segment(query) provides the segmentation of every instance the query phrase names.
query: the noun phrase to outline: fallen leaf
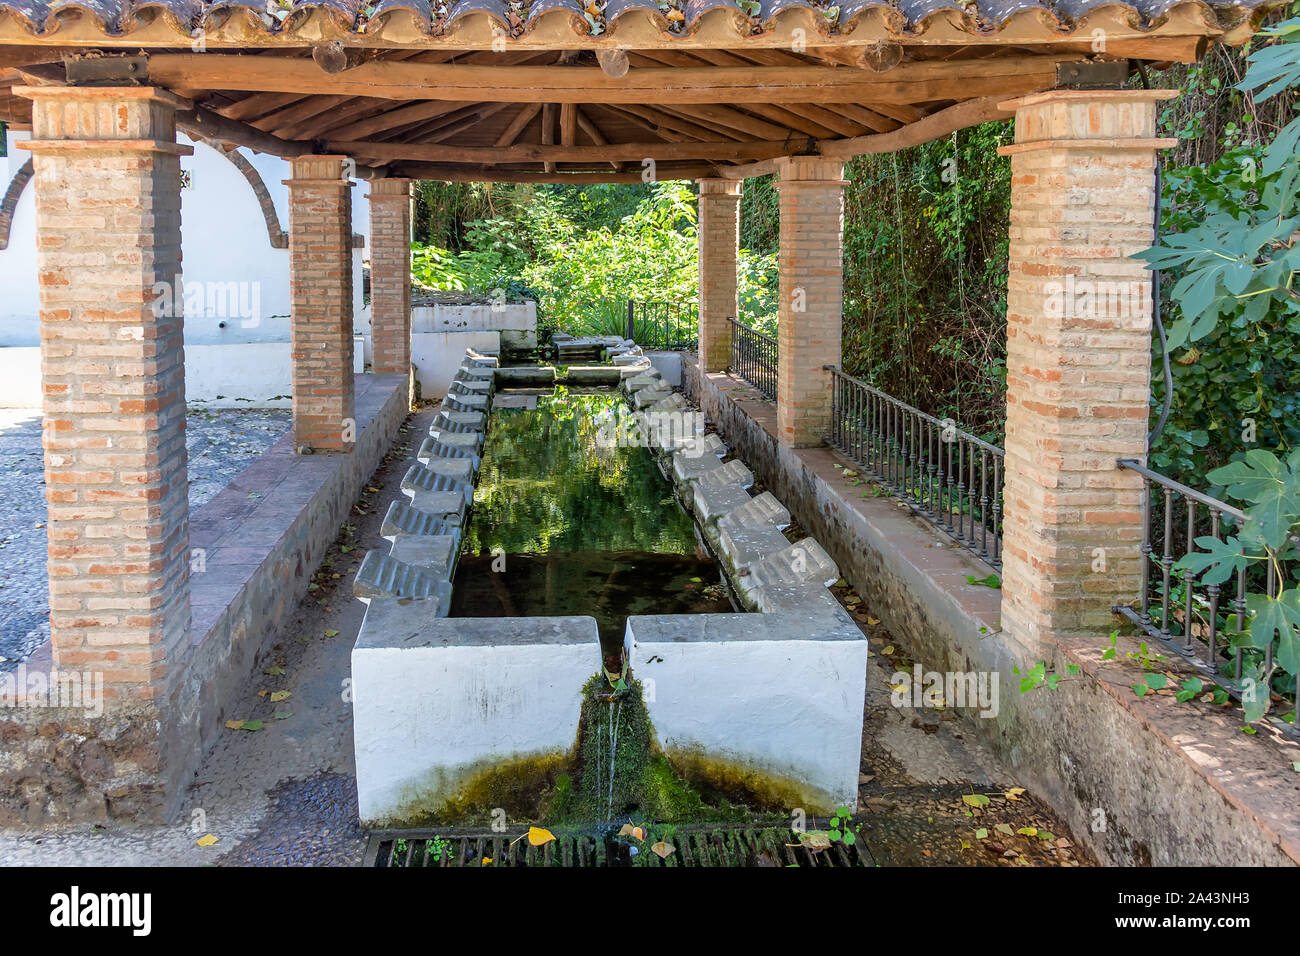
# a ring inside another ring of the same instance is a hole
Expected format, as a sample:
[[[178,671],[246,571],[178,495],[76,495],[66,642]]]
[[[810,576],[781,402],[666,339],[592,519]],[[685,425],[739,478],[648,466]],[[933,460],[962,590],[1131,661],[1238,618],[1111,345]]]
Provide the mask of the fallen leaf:
[[[197,839],[196,844],[200,847],[208,847],[214,845],[218,842],[218,837],[210,833]]]
[[[286,690],[271,692],[269,700],[274,703],[283,701],[291,697],[292,693]]]
[[[661,859],[665,859],[676,851],[674,847],[661,840],[651,846],[651,850],[658,855]]]
[[[987,838],[990,832],[985,828],[980,828],[975,831],[975,838],[982,840]]]
[[[814,830],[799,833],[799,844],[809,849],[814,852],[818,852],[827,849],[831,846],[831,840],[829,835],[826,831]]]
[[[998,832],[1009,836],[1015,834],[1011,826],[1005,823],[997,823],[994,829]]]
[[[1005,791],[1004,795],[1008,800],[1013,801],[1017,800],[1027,791],[1023,788],[1015,787]]]
[[[293,716],[292,712],[286,711],[276,711],[273,715],[274,719],[279,720],[287,719]]]
[[[989,796],[982,794],[969,794],[962,797],[963,802],[969,806],[978,808],[987,807],[990,803]]]
[[[547,829],[535,827],[529,827],[528,836],[529,843],[533,846],[541,846],[553,841],[557,838]]]
[[[324,632],[324,636],[328,638],[332,638],[339,635],[340,631],[335,629],[328,629]]]
[[[241,726],[237,729],[241,729],[249,732],[261,730],[263,726],[263,721],[259,720],[246,720],[240,722]]]
[[[1037,835],[1038,831],[1036,827],[1023,827],[1017,830],[1018,834],[1032,837]]]
[[[284,668],[277,665],[264,669],[264,674],[271,676],[283,676],[285,672]]]
[[[889,656],[895,652],[895,648],[892,644],[885,647],[882,651],[882,655]]]

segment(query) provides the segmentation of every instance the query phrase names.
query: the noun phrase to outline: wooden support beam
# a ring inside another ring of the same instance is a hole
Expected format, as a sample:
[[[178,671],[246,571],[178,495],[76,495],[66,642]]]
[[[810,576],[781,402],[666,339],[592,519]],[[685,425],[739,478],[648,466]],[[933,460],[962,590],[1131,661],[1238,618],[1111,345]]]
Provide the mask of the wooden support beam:
[[[204,54],[152,54],[148,59],[150,82],[173,89],[275,91],[308,94],[370,96],[398,100],[423,100],[576,103],[580,102],[706,104],[758,102],[785,103],[866,102],[908,104],[986,95],[1010,95],[1054,86],[1057,63],[1081,60],[1077,54],[1009,57],[954,61],[930,60],[904,62],[885,74],[832,67],[669,67],[632,70],[617,80],[599,68],[567,65],[502,67],[476,64],[432,64],[375,59],[335,75],[324,74],[309,58],[208,53]]]
[[[893,131],[848,139],[824,141],[818,144],[818,153],[829,158],[846,159],[861,155],[893,152],[947,136],[957,130],[995,120],[1009,118],[1012,114],[999,107],[1002,97],[994,96],[966,101],[932,114]]]
[[[585,183],[639,183],[643,181],[641,170],[614,171],[610,170],[590,171],[592,170],[542,172],[485,166],[405,162],[393,165],[391,175],[418,179],[463,182]],[[709,164],[675,166],[671,168],[658,167],[659,180],[680,179],[717,178],[717,168]]]
[[[367,137],[380,132],[440,117],[460,109],[477,105],[474,101],[434,101],[417,103],[395,109],[357,121],[341,129],[331,130],[331,136],[341,139],[346,139]]]
[[[540,139],[542,146],[553,146],[555,138],[555,104],[547,103],[542,106]],[[543,165],[546,173],[552,173],[556,170],[553,162],[548,162]]]
[[[577,121],[577,104],[565,103],[560,106],[559,122],[560,130],[560,146],[572,146],[576,145]]]
[[[495,144],[498,148],[513,145],[524,128],[540,113],[542,108],[540,104],[529,104],[524,106],[519,110],[506,128],[498,138]]]
[[[689,139],[706,140],[715,139],[720,130],[693,122],[655,108],[632,104],[612,105],[608,108],[640,119],[649,124],[651,129],[658,131],[669,131]],[[730,130],[721,133],[739,141],[747,139],[746,135]],[[670,139],[668,132],[660,132],[661,138]]]
[[[473,147],[329,140],[327,147],[329,152],[365,159],[392,161],[437,162],[489,166],[532,162],[563,163],[639,162],[650,157],[658,163],[669,161],[739,161],[783,156],[813,148],[814,140],[805,137],[797,140],[759,141],[740,143],[727,141],[669,143],[655,142],[620,143],[589,146],[581,145],[520,144],[506,147]]]
[[[957,130],[994,120],[1008,118],[1011,114],[1000,108],[1001,97],[986,97],[960,103],[893,131],[848,139],[827,140],[816,143],[819,154],[828,158],[844,160],[863,155],[893,152],[945,137]],[[747,164],[719,168],[719,177],[730,179],[744,179],[768,175],[776,171],[775,160],[764,160]]]
[[[288,158],[309,154],[313,151],[310,143],[285,140],[251,126],[227,118],[204,108],[196,107],[187,111],[178,111],[175,116],[178,128],[204,139],[235,146],[246,147],[255,151]]]

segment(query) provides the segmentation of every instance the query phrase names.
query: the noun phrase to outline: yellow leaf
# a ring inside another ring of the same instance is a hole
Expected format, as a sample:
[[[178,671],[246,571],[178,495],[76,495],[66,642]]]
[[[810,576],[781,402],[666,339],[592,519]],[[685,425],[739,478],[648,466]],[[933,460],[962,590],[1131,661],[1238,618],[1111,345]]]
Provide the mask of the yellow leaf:
[[[665,859],[676,851],[674,847],[661,840],[653,845],[650,849],[662,859]]]
[[[283,690],[272,692],[270,695],[271,702],[280,702],[287,699],[293,695],[290,691]]]
[[[225,722],[225,726],[230,729],[241,729],[244,724],[244,720],[230,720]]]
[[[629,823],[625,823],[621,828],[617,835],[621,837],[631,836],[634,831],[634,827]]]
[[[528,833],[529,843],[533,846],[541,846],[553,841],[557,838],[547,829],[535,827],[530,827]]]
[[[895,652],[895,648],[892,644],[887,646],[883,649],[881,653],[886,656],[893,654]]]
[[[643,841],[645,836],[644,831],[641,827],[634,827],[631,835],[639,841]]]
[[[1007,800],[1015,801],[1027,791],[1023,788],[1016,787],[1006,790],[1004,794]]]
[[[1023,827],[1017,830],[1019,834],[1032,837],[1037,835],[1038,831],[1036,827]]]
[[[869,626],[875,626],[880,624],[880,621],[868,615],[867,622]]]
[[[208,847],[214,845],[218,842],[218,838],[211,833],[199,838],[196,842],[199,847]]]
[[[481,866],[491,866],[494,860],[490,857],[484,857],[481,862]]]

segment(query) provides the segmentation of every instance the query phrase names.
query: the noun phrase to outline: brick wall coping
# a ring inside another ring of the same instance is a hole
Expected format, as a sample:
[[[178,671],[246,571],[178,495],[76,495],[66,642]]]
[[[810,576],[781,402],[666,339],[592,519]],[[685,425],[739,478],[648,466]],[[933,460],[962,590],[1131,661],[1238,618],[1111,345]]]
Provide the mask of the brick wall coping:
[[[56,140],[26,140],[15,143],[17,147],[35,152],[62,152],[67,153],[101,151],[134,152],[150,152],[188,156],[193,154],[193,147],[167,141],[138,139],[134,140],[120,139],[81,140],[77,139],[58,139]]]
[[[13,95],[31,99],[42,98],[85,100],[107,100],[116,102],[126,99],[139,99],[156,101],[168,104],[179,110],[189,110],[194,107],[192,101],[164,88],[143,86],[139,87],[123,86],[101,87],[79,86],[13,86],[12,91]]]

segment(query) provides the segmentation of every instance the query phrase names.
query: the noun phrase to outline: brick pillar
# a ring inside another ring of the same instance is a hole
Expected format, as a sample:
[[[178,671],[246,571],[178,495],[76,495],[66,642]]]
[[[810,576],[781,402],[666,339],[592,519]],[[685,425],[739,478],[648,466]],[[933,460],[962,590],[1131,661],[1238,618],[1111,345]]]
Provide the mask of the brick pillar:
[[[1015,99],[1015,143],[1000,150],[1013,164],[1008,294],[1006,463],[1002,627],[1026,649],[1036,653],[1044,636],[1104,633],[1113,627],[1112,605],[1130,600],[1140,589],[1142,486],[1138,475],[1115,467],[1118,457],[1145,460],[1149,413],[1152,305],[1150,272],[1129,256],[1152,245],[1155,229],[1154,171],[1157,151],[1176,142],[1154,138],[1157,105],[1174,91],[1056,91]]]
[[[353,347],[353,273],[350,181],[345,175],[346,157],[313,155],[291,159],[293,178],[285,181],[289,192],[289,235],[292,323],[292,370],[294,447],[298,452],[350,452],[355,444]]]
[[[816,157],[794,157],[777,160],[780,213],[780,292],[778,342],[777,424],[779,441],[788,446],[803,447],[820,445],[830,425],[831,381],[825,365],[839,365],[842,312],[843,193],[843,163]]]
[[[737,261],[739,241],[739,210],[742,185],[741,180],[703,179],[699,181],[698,235],[699,249],[699,355],[704,371],[721,371],[730,365],[731,329],[728,320],[738,316]]]
[[[410,314],[411,256],[411,179],[376,179],[370,183],[371,260],[370,275],[373,357],[372,368],[375,373],[411,374]]]
[[[159,702],[175,687],[189,644],[188,516],[181,263],[180,157],[193,151],[175,143],[174,109],[183,102],[167,91],[148,88],[17,88],[14,92],[33,100],[33,138],[22,145],[34,153],[44,426],[50,614],[54,662],[58,669],[102,672],[106,698]]]

